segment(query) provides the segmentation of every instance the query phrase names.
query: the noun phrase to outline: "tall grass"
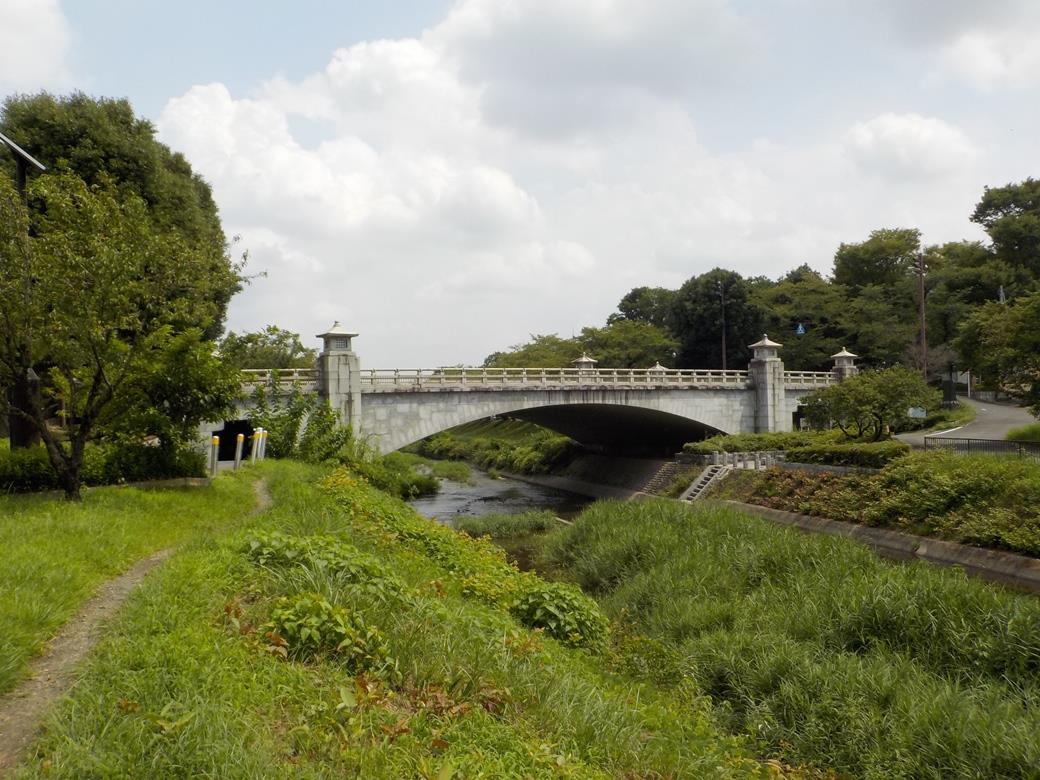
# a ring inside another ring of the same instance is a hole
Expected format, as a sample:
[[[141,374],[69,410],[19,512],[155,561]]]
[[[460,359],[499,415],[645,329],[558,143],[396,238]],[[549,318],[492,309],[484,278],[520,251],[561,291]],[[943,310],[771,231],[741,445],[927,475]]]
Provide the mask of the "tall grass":
[[[210,487],[185,490],[144,491],[132,488],[99,488],[85,491],[81,504],[37,496],[0,496],[0,693],[12,687],[25,671],[26,664],[91,595],[100,583],[122,572],[149,553],[181,542],[192,535],[214,530],[248,514],[256,503],[246,477],[228,475],[215,480]]]
[[[891,566],[850,540],[805,536],[717,506],[686,507],[664,501],[633,504],[600,503],[587,510],[574,525],[549,538],[545,557],[598,597],[607,612],[675,653],[677,667],[709,695],[731,729],[756,736],[772,755],[865,777],[1033,777],[1040,761],[1040,602],[924,565]]]
[[[69,700],[54,714],[21,777],[150,776],[245,778],[283,777],[460,778],[766,777],[764,766],[748,757],[740,741],[719,735],[704,701],[688,688],[667,693],[607,674],[600,659],[521,627],[507,612],[464,595],[465,569],[496,558],[491,546],[418,519],[410,508],[358,481],[340,480],[335,491],[315,487],[318,469],[283,462],[266,465],[276,506],[254,521],[257,527],[295,535],[326,534],[375,558],[404,587],[401,591],[342,577],[332,567],[313,564],[256,566],[242,553],[244,535],[200,543],[171,560],[129,603]],[[278,597],[315,592],[379,632],[396,664],[397,675],[355,677],[332,654],[304,662],[284,660],[268,650],[272,639],[258,630]]]

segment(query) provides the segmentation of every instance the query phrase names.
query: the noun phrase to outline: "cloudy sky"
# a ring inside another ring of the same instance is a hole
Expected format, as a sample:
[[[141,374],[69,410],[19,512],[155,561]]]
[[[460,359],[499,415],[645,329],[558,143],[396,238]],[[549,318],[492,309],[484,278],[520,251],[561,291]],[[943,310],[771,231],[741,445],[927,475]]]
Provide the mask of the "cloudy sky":
[[[213,186],[226,231],[240,236],[258,278],[232,304],[228,326],[241,332],[275,324],[312,336],[337,319],[362,334],[355,344],[367,367],[408,367],[471,363],[532,333],[571,333],[602,322],[633,285],[677,285],[716,266],[776,277],[804,261],[826,273],[839,242],[860,240],[877,227],[918,227],[928,243],[983,237],[968,218],[983,189],[1040,174],[1040,3],[1035,0],[435,0],[240,2],[125,0],[0,0],[0,94],[45,89],[127,97]]]

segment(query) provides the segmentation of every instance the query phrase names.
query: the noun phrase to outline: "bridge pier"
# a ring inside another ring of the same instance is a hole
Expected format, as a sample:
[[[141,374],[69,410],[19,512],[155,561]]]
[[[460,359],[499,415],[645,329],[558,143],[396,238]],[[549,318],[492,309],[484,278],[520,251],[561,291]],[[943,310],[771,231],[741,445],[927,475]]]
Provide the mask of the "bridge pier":
[[[319,396],[327,401],[343,423],[350,425],[357,431],[361,428],[361,383],[360,362],[357,355],[352,349],[352,339],[359,334],[348,332],[337,320],[327,332],[317,336],[323,340],[323,348],[317,359],[317,369],[318,377],[317,388]]]
[[[791,431],[792,421],[786,401],[786,392],[783,362],[779,358],[777,351],[782,345],[769,339],[766,334],[761,340],[748,346],[753,350],[753,357],[749,364],[749,376],[755,389],[756,398],[755,433]]]

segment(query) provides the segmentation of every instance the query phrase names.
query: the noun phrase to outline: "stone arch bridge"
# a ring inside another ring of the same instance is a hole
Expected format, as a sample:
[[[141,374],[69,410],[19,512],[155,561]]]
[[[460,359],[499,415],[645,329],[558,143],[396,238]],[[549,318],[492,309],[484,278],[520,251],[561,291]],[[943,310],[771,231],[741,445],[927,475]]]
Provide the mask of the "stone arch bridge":
[[[669,369],[659,366],[647,369],[596,369],[591,359],[579,359],[575,368],[559,369],[514,368],[362,369],[351,344],[356,334],[346,332],[337,323],[323,337],[324,346],[315,369],[247,371],[247,389],[261,384],[284,394],[295,384],[328,400],[341,417],[384,454],[439,432],[469,422],[501,415],[528,420],[558,431],[592,447],[675,451],[685,442],[713,434],[791,430],[801,398],[811,390],[833,384],[856,370],[850,353],[839,353],[832,372],[786,372],[778,355],[780,345],[765,337],[751,346],[754,356],[746,370],[730,371]]]

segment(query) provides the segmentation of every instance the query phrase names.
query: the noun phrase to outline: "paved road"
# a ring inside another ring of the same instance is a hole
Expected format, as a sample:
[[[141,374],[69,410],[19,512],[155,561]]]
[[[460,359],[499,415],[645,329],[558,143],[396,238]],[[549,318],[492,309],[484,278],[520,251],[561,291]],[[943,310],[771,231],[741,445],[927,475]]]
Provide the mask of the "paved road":
[[[983,402],[960,395],[959,400],[975,407],[977,412],[976,420],[960,428],[928,434],[929,437],[991,439],[1003,439],[1010,429],[1037,422],[1035,418],[1024,408],[1007,404],[998,404]],[[926,434],[919,432],[913,432],[898,435],[895,437],[915,447],[923,447]]]

